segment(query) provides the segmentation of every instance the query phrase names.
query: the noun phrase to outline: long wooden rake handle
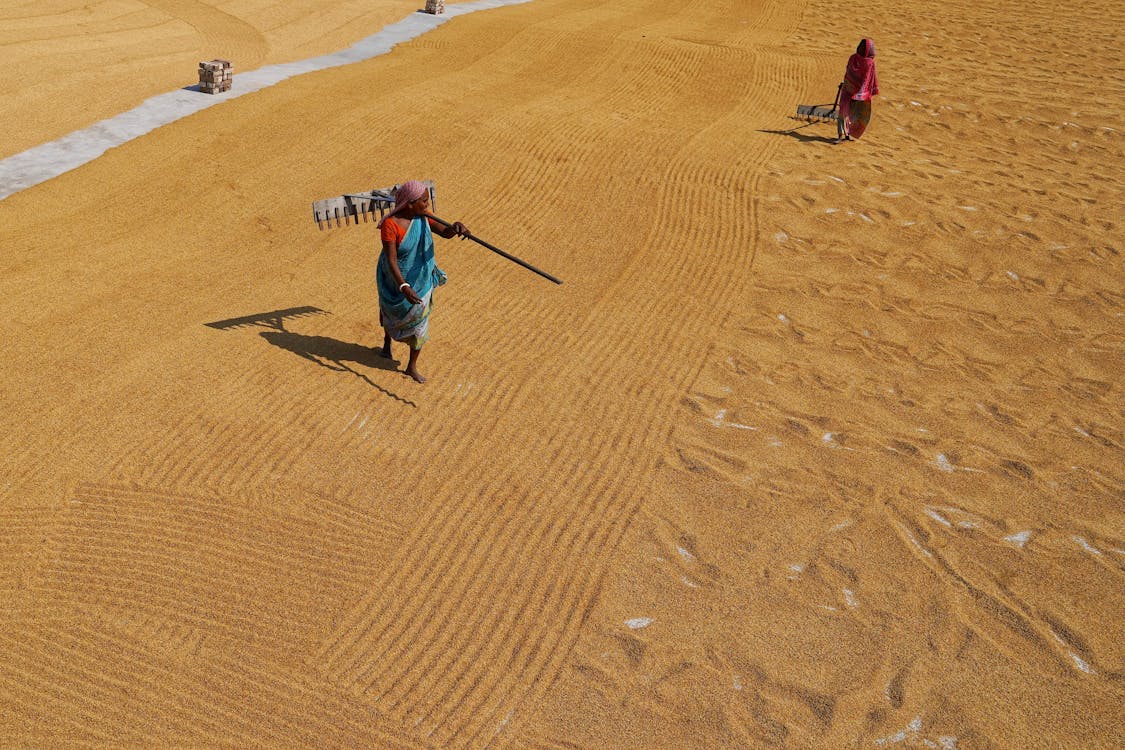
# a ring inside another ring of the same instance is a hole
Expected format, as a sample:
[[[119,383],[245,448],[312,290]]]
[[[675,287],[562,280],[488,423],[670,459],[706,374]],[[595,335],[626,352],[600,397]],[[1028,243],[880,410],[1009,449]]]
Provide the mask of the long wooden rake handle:
[[[463,234],[463,236],[515,263],[557,284],[561,285],[563,282],[554,276],[520,259],[469,233]],[[446,227],[452,227],[452,223],[444,220],[431,214],[427,213],[426,216],[431,219]]]

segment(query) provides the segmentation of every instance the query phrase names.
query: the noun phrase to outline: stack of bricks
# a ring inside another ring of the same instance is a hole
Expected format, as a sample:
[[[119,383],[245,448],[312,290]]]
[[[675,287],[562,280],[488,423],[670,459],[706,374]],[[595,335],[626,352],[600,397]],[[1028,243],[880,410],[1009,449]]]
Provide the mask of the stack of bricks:
[[[233,76],[231,61],[216,59],[199,63],[199,87],[202,92],[214,94],[230,90]]]
[[[445,0],[426,0],[425,12],[436,15],[444,13],[445,5]]]

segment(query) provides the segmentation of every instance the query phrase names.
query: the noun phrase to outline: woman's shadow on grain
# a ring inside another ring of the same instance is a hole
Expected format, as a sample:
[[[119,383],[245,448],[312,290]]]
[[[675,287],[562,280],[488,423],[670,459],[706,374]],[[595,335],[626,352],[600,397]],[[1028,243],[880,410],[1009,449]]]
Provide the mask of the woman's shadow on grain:
[[[766,129],[758,130],[758,132],[770,134],[783,135],[789,136],[803,142],[816,142],[832,144],[837,143],[835,138],[798,132],[809,125],[803,125],[787,130],[770,130]],[[809,123],[813,125],[818,123]]]
[[[393,393],[378,385],[365,375],[347,364],[352,363],[366,367],[399,372],[398,360],[383,358],[377,350],[354,343],[341,341],[330,337],[305,335],[283,330],[268,330],[259,334],[269,343],[333,371],[351,373],[386,395],[412,406],[416,404]]]

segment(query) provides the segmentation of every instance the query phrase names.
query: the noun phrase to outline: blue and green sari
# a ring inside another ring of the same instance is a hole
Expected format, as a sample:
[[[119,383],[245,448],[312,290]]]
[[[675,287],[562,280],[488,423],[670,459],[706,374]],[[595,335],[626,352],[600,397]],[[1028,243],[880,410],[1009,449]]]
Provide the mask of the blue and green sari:
[[[409,342],[412,349],[420,349],[428,337],[428,324],[433,305],[433,290],[447,282],[446,274],[436,265],[433,239],[428,220],[419,217],[413,219],[397,250],[397,263],[403,278],[421,299],[421,304],[415,305],[409,302],[398,288],[386,257],[381,252],[376,275],[379,298],[381,323],[393,340]]]

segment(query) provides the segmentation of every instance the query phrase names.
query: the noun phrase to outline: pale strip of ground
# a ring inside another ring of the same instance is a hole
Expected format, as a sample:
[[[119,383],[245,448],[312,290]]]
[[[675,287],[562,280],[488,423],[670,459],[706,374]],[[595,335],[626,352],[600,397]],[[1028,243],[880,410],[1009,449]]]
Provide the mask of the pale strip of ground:
[[[292,62],[337,51],[418,10],[421,4],[408,0],[225,0],[50,0],[0,6],[0,68],[8,73],[0,79],[0,126],[6,134],[0,144],[0,159],[122,113],[155,95],[198,83],[197,62],[221,57],[233,61],[237,85],[240,75],[265,65]]]
[[[52,178],[97,158],[107,150],[188,115],[279,83],[293,76],[358,62],[388,52],[396,45],[430,31],[451,18],[472,12],[525,2],[530,0],[479,0],[450,6],[443,14],[413,13],[343,50],[300,61],[266,66],[238,76],[238,86],[218,95],[204,94],[193,86],[153,97],[134,108],[62,137],[0,160],[0,200],[18,191]]]

